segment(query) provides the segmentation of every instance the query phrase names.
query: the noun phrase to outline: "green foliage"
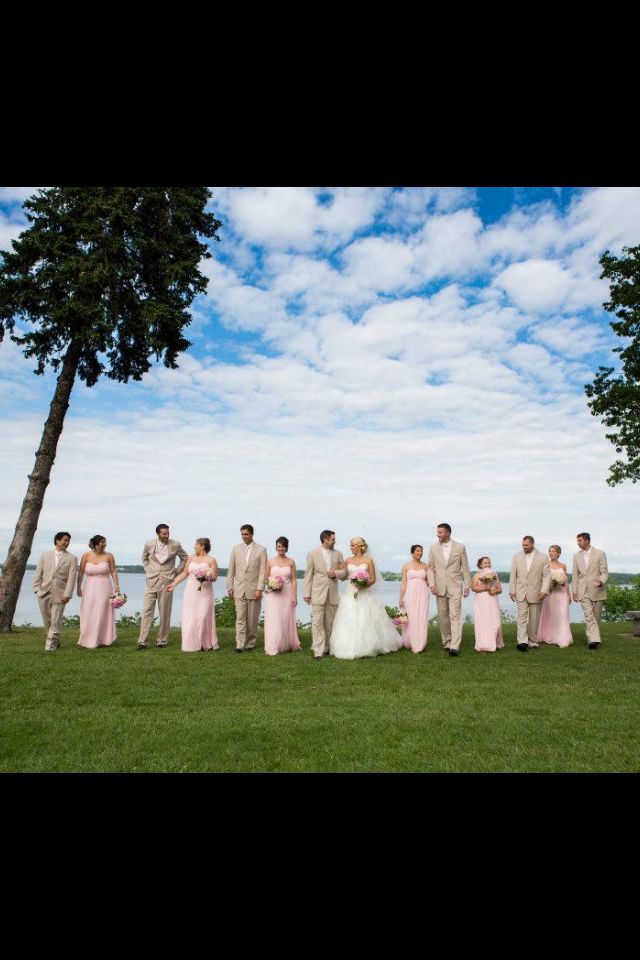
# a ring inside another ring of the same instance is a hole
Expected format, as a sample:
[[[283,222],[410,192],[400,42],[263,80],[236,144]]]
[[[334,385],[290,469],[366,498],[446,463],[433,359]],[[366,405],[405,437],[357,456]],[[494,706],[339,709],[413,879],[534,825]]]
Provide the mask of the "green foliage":
[[[618,319],[611,322],[612,329],[624,344],[613,348],[613,352],[619,355],[622,367],[617,373],[614,367],[600,367],[592,384],[585,385],[585,392],[591,399],[588,405],[593,415],[600,417],[603,424],[612,429],[606,436],[616,448],[616,453],[626,453],[626,461],[616,460],[609,470],[608,485],[614,486],[629,478],[635,484],[640,478],[640,246],[622,248],[628,257],[617,258],[606,251],[600,259],[603,270],[601,277],[610,279],[610,301],[603,304],[606,310],[615,314]]]
[[[224,627],[234,627],[236,620],[235,601],[227,595],[215,601],[215,618],[217,628]]]
[[[633,587],[627,588],[616,585],[607,584],[607,598],[603,606],[602,621],[622,621],[627,620],[626,613],[631,610],[640,610],[640,576],[637,576]]]
[[[36,373],[42,374],[48,363],[57,371],[70,344],[77,350],[77,375],[91,387],[103,373],[117,381],[140,380],[149,369],[153,358],[174,369],[177,356],[190,345],[182,331],[191,321],[188,309],[195,295],[205,291],[208,280],[197,269],[201,260],[211,255],[197,235],[216,238],[221,222],[203,211],[211,195],[206,187],[171,188],[119,187],[47,187],[23,204],[30,227],[12,242],[13,252],[2,252],[3,262],[0,268],[0,342],[5,331],[36,361]],[[33,325],[31,330],[21,335],[14,333],[17,318]]]

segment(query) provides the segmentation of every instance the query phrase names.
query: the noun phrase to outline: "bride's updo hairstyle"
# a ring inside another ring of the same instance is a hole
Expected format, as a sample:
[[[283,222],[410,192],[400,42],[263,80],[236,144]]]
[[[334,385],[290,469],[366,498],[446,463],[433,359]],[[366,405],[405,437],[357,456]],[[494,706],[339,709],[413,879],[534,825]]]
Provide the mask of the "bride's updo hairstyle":
[[[106,538],[102,535],[97,534],[90,539],[88,543],[89,547],[93,550],[95,550],[97,546],[101,543],[106,541]]]
[[[362,547],[363,554],[367,553],[368,549],[368,545],[364,538],[360,537],[355,537],[351,539],[351,543],[356,544]]]

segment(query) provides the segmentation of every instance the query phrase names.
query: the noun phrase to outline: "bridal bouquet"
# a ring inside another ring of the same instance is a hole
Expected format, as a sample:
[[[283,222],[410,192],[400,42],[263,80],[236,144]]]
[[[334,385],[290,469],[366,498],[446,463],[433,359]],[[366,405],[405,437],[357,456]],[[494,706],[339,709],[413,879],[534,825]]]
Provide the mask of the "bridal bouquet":
[[[564,575],[561,570],[551,570],[550,591],[557,587],[563,587],[565,584]]]
[[[195,579],[199,581],[198,591],[202,591],[202,584],[205,582],[210,582],[212,578],[211,568],[207,565],[204,564],[197,567],[194,572]]]
[[[277,575],[272,577],[265,581],[265,592],[276,592],[281,590],[285,582],[285,578],[281,575]]]
[[[359,590],[369,586],[369,573],[363,569],[358,569],[354,575],[350,578],[350,582],[354,585],[356,591],[355,594],[355,599],[357,599]]]
[[[121,607],[125,604],[127,600],[127,595],[125,594],[117,593],[109,597],[108,602],[112,608],[116,609]]]

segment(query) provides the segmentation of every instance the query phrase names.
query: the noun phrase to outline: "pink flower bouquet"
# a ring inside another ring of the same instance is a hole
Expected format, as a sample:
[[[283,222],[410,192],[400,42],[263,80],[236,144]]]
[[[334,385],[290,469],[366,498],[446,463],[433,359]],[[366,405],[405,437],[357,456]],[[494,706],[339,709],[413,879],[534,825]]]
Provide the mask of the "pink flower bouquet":
[[[359,590],[369,586],[369,575],[368,571],[360,568],[356,572],[350,579],[350,581],[354,586],[356,591],[355,594],[355,599],[357,599]]]
[[[198,591],[202,591],[202,584],[205,582],[210,582],[212,577],[211,568],[207,565],[199,565],[194,572],[195,579],[199,581]]]
[[[398,615],[397,615],[392,618],[393,622],[397,627],[401,627],[408,623],[408,617],[406,612],[400,611]]]
[[[265,583],[265,592],[276,592],[282,589],[285,582],[285,578],[281,575],[277,575],[269,578]]]
[[[121,607],[125,604],[127,600],[127,595],[125,594],[117,593],[109,598],[108,602],[112,608],[117,609]]]

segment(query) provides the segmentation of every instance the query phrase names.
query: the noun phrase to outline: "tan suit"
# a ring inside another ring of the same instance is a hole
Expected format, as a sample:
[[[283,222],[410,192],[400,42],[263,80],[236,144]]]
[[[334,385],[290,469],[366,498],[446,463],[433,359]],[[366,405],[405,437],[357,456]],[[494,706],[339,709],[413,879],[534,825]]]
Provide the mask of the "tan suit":
[[[76,556],[65,551],[58,551],[54,549],[43,553],[39,559],[33,581],[34,592],[38,595],[38,600],[47,636],[44,650],[56,650],[60,644],[60,624],[64,609],[63,597],[73,597],[78,567],[78,561]],[[56,570],[55,557],[57,552],[62,554]]]
[[[548,556],[535,548],[532,552],[531,568],[527,571],[526,556],[524,549],[513,556],[509,584],[509,593],[516,595],[517,615],[517,644],[525,644],[529,647],[538,647],[537,634],[542,603],[539,599],[541,593],[548,594],[550,589],[551,571]]]
[[[158,540],[153,538],[145,543],[142,555],[142,562],[146,575],[146,581],[143,610],[138,645],[146,645],[148,634],[154,618],[155,608],[157,601],[160,620],[156,646],[166,646],[168,642],[173,594],[167,592],[166,588],[184,569],[188,556],[178,541],[169,539],[166,545],[168,552],[167,559],[161,563],[155,553]],[[175,567],[176,556],[181,562]]]
[[[304,580],[303,597],[311,597],[312,617],[312,649],[315,657],[321,657],[328,651],[333,624],[339,600],[339,595],[337,579],[344,579],[347,573],[346,569],[338,570],[338,566],[344,566],[344,558],[340,551],[330,549],[330,568],[336,572],[336,579],[329,577],[323,548],[319,547],[308,554]]]
[[[466,550],[463,544],[450,540],[451,549],[448,562],[446,562],[442,545],[438,542],[431,545],[429,551],[427,575],[429,587],[435,586],[439,625],[444,649],[460,649],[462,631],[461,608],[463,589],[469,589],[470,573]]]
[[[236,611],[236,648],[242,650],[250,650],[255,648],[257,639],[257,630],[262,599],[256,599],[256,592],[264,590],[265,569],[267,561],[266,549],[252,540],[248,565],[245,560],[247,546],[244,542],[232,548],[227,577],[227,589],[233,591]]]
[[[604,585],[608,579],[608,569],[606,556],[604,552],[592,546],[588,568],[585,567],[584,551],[580,550],[573,557],[572,590],[581,603],[584,612],[587,638],[588,643],[601,643],[599,627],[603,603],[607,595],[607,591]],[[603,583],[601,587],[594,585],[599,581]]]

